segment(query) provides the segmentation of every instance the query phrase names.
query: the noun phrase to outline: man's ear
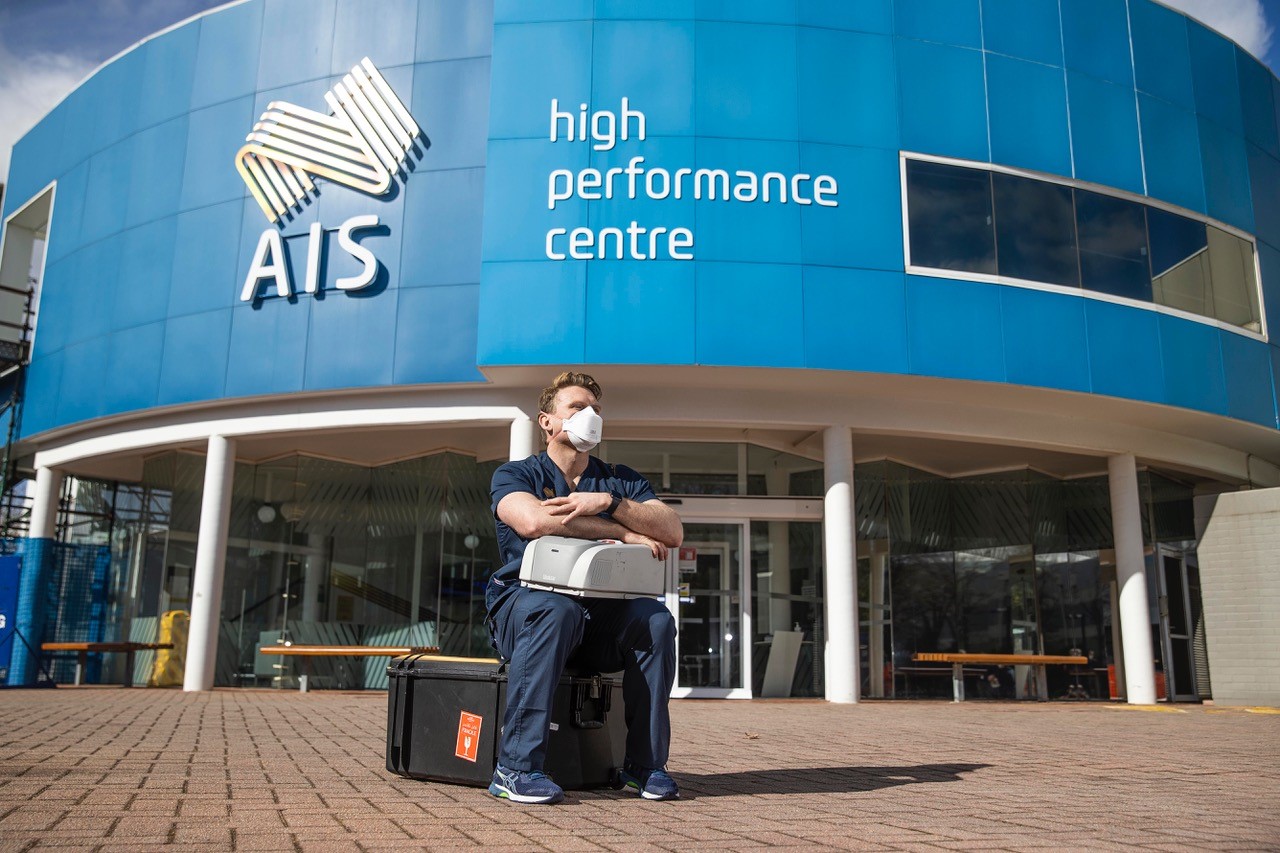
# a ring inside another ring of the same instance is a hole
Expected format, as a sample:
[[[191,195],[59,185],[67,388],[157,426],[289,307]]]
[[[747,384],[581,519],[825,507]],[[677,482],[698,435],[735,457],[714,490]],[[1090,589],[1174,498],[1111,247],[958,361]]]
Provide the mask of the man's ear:
[[[545,412],[539,412],[538,417],[538,425],[545,435],[549,434],[551,423],[551,416]]]

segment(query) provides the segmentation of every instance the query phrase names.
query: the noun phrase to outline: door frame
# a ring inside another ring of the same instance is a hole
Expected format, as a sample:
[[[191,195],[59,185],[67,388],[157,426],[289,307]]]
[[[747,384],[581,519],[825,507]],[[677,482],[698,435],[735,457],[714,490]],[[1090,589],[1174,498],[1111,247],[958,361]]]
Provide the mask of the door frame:
[[[1195,678],[1194,628],[1191,624],[1190,592],[1187,577],[1187,563],[1195,557],[1180,549],[1159,545],[1156,550],[1157,595],[1162,657],[1166,687],[1166,698],[1172,702],[1199,702],[1200,697],[1196,689]],[[1165,565],[1165,559],[1176,560],[1177,566],[1176,571],[1180,574],[1181,604],[1186,633],[1174,635],[1170,622],[1168,597],[1169,593]],[[1186,667],[1192,683],[1188,685],[1180,684],[1174,659],[1175,641],[1185,644],[1187,657]]]
[[[752,699],[753,576],[750,545],[751,521],[823,521],[823,500],[819,498],[794,498],[726,496],[722,497],[689,497],[664,499],[680,516],[682,523],[737,525],[740,531],[739,584],[739,624],[742,643],[739,662],[743,687],[733,688],[672,686],[671,698]],[[667,560],[667,586],[665,604],[679,625],[679,598],[678,549],[672,549]],[[678,656],[680,639],[678,633],[676,642]]]
[[[677,677],[671,693],[671,698],[699,698],[744,699],[752,698],[750,681],[751,653],[752,604],[746,586],[750,578],[749,518],[710,518],[682,515],[682,523],[695,524],[712,524],[737,527],[739,532],[738,583],[739,602],[738,609],[739,638],[741,643],[738,664],[743,687],[679,686],[679,667],[677,667]],[[678,549],[672,549],[667,561],[668,587],[666,605],[680,626]],[[676,640],[676,656],[680,659],[681,633],[678,629]],[[722,567],[722,577],[727,568]]]

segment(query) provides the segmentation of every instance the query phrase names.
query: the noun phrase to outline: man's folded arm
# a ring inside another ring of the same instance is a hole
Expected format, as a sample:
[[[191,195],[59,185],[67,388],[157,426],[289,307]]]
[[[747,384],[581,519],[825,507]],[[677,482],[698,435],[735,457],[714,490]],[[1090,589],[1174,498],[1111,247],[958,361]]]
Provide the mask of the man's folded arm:
[[[627,528],[660,542],[670,548],[679,547],[683,540],[683,526],[677,513],[669,506],[659,499],[654,498],[646,501],[640,502],[625,498],[613,513],[613,519]]]
[[[622,539],[629,528],[618,522],[595,516],[578,516],[566,522],[554,515],[532,494],[525,492],[513,492],[503,497],[498,503],[497,516],[523,539],[532,539],[547,535],[555,535],[589,539]]]

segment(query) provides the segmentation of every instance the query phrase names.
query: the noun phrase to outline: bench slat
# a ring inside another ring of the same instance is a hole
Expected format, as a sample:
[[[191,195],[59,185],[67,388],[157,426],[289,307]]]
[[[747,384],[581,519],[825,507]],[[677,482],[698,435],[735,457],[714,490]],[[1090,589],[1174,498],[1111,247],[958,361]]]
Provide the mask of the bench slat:
[[[41,650],[46,651],[108,652],[124,652],[144,650],[173,649],[173,644],[122,642],[47,642],[41,644]]]
[[[308,644],[294,644],[290,645],[268,646],[260,647],[260,654],[268,654],[302,656],[386,656],[391,657],[417,653],[430,654],[438,653],[439,649],[434,647],[388,646],[330,645]]]
[[[1090,660],[1084,656],[1057,655],[1009,654],[953,653],[914,653],[912,660],[918,662],[1023,665],[1067,664],[1086,665]]]

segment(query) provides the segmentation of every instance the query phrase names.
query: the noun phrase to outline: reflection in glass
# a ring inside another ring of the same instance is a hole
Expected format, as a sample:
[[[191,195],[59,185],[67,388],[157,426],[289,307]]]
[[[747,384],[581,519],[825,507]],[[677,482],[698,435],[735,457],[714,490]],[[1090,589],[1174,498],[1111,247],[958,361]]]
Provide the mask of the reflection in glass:
[[[931,554],[909,554],[891,557],[890,563],[893,609],[893,663],[896,696],[947,696],[952,688],[946,677],[951,669],[917,665],[912,660],[913,653],[924,651],[953,652],[959,650],[956,610],[956,596],[953,552]]]
[[[823,611],[822,525],[816,522],[782,521],[752,521],[751,525],[753,592],[753,695],[812,697],[824,695],[823,650],[825,643]],[[772,689],[765,694],[766,680]]]
[[[1034,599],[1025,597],[1026,587],[1019,585],[1016,603],[1013,579],[1016,571],[1026,576],[1031,554],[1029,547],[1019,548],[1000,548],[956,552],[956,576],[961,648],[966,652],[1007,654],[1014,652],[1014,635],[1016,631],[1021,639],[1029,629],[1033,636],[1036,625]],[[1022,650],[1034,653],[1034,641],[1030,648]]]
[[[487,489],[497,462],[480,462],[459,454],[441,453],[373,469],[305,456],[292,456],[259,465],[237,464],[233,486],[215,684],[293,686],[294,664],[256,653],[258,646],[280,641],[378,645],[440,645],[446,654],[481,657],[491,652],[483,618],[483,592],[498,558]],[[198,528],[204,457],[177,452],[150,460],[144,470],[144,487],[170,493],[168,526],[144,552],[138,575],[138,614],[154,615],[170,609],[189,609],[189,580]],[[385,687],[385,660],[333,658],[310,662],[316,687]],[[135,630],[147,627],[134,618]]]
[[[912,661],[919,652],[967,652],[1069,654],[1075,649],[1090,661],[1084,666],[1044,667],[1044,678],[1031,666],[965,666],[966,690],[971,697],[1108,698],[1108,666],[1114,663],[1112,537],[1108,480],[1105,475],[1061,480],[1027,469],[951,479],[885,461],[859,463],[857,484],[858,573],[864,697],[950,697],[950,665]],[[1145,542],[1194,554],[1193,488],[1144,470],[1139,477]],[[877,577],[887,558],[887,580]]]
[[[1097,291],[1144,301],[1152,301],[1152,287],[1147,256],[1147,239],[1143,205],[1114,197],[1077,189],[1075,193],[1077,225],[1079,234],[1082,287]]]
[[[1248,242],[1210,225],[1208,231],[1209,263],[1213,297],[1213,316],[1222,321],[1249,329],[1256,332],[1261,330],[1259,307],[1252,246]]]
[[[1080,284],[1071,188],[1062,185],[1000,173],[992,173],[993,181],[998,267],[999,276],[1069,286]]]
[[[1054,182],[986,170],[906,160],[911,265],[958,272],[995,273],[1004,278],[1063,286],[1082,286],[1089,291],[1173,308],[1260,333],[1262,317],[1254,243],[1197,219],[1118,197]]]
[[[598,452],[602,460],[628,465],[643,474],[659,494],[702,495],[819,496],[823,493],[822,462],[796,455],[742,442],[616,441],[603,441]]]
[[[932,268],[990,274],[996,273],[996,261],[990,175],[987,171],[913,160],[906,162],[911,264]]]

